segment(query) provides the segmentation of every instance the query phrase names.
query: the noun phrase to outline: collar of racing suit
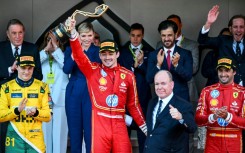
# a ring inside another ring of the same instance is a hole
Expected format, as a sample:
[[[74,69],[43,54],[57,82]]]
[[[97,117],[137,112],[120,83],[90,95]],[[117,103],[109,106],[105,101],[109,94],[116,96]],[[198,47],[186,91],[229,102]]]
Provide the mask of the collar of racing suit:
[[[234,83],[228,84],[223,84],[219,83],[220,87],[220,90],[232,90],[232,85],[233,87]]]
[[[120,70],[120,66],[118,62],[117,64],[118,65],[112,68],[109,68],[105,66],[102,64],[102,68],[105,72],[109,73],[113,73],[114,77],[112,78],[113,84],[113,94],[119,95],[118,94],[119,90],[118,86],[119,88],[120,73],[119,68]]]
[[[20,79],[18,77],[15,79],[17,84],[22,87],[28,87],[33,83],[34,79],[33,77],[29,80],[28,81],[24,81]]]

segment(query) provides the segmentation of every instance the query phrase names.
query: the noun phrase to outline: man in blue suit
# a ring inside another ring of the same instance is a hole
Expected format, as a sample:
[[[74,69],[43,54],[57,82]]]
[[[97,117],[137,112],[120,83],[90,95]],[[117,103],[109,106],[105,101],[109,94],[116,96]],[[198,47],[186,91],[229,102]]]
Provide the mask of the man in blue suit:
[[[149,83],[153,83],[154,75],[160,70],[167,70],[171,72],[173,76],[173,80],[175,83],[174,89],[173,90],[175,94],[188,101],[189,101],[189,91],[187,82],[192,78],[193,66],[193,59],[190,51],[186,50],[175,45],[175,41],[178,28],[175,22],[174,22],[170,20],[165,20],[160,23],[158,29],[159,33],[160,33],[163,44],[163,47],[158,49],[153,52],[149,53],[148,64],[147,73],[146,78]]]
[[[153,98],[149,103],[147,112],[146,121],[148,130],[147,137],[145,144],[144,153],[166,153],[170,152],[181,153],[189,153],[189,133],[194,133],[197,128],[197,126],[194,120],[194,115],[193,108],[190,102],[184,100],[175,94],[173,93],[174,85],[173,78],[170,72],[165,70],[161,70],[156,73],[154,80],[155,90],[158,97]]]
[[[151,98],[151,92],[150,85],[147,83],[146,78],[147,64],[147,60],[149,52],[149,49],[142,44],[142,40],[144,36],[144,28],[141,24],[137,23],[135,23],[131,25],[130,30],[130,42],[127,42],[122,49],[120,53],[119,60],[120,65],[123,66],[129,70],[134,72],[134,74],[136,78],[137,92],[138,92],[139,100],[144,115],[146,115],[147,107],[149,102]],[[143,150],[146,137],[144,133],[139,129],[135,122],[132,122],[131,116],[127,116],[126,119],[129,118],[131,119],[128,124],[130,127],[128,128],[129,134],[130,135],[131,130],[137,130],[137,135],[139,147],[139,153],[143,153]]]

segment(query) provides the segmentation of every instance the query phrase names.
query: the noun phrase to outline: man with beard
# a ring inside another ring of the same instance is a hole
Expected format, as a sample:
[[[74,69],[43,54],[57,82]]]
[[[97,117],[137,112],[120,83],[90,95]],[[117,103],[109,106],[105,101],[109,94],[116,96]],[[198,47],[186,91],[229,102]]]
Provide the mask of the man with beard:
[[[177,28],[178,30],[176,23],[170,20],[165,20],[159,24],[158,30],[161,36],[162,41],[163,43],[163,47],[154,51],[149,54],[147,72],[146,78],[149,83],[152,83],[154,79],[155,74],[160,70],[166,70],[170,71],[173,76],[173,80],[175,84],[173,91],[176,95],[188,101],[189,101],[189,92],[187,82],[192,78],[193,66],[192,68],[193,62],[191,52],[175,45],[175,41],[177,33]]]
[[[195,119],[198,126],[207,126],[205,153],[230,152],[242,153],[242,143],[241,141],[242,135],[242,128],[245,129],[245,102],[244,104],[245,96],[245,88],[235,83],[234,82],[234,77],[236,73],[236,66],[231,58],[223,57],[218,60],[218,63],[216,68],[218,72],[219,83],[206,87],[202,90],[197,108],[196,113]]]

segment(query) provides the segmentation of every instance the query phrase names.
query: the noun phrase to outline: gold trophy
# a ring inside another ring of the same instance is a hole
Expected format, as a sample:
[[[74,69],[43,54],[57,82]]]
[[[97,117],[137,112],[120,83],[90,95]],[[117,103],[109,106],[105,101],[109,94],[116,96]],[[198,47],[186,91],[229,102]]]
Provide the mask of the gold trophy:
[[[61,23],[53,29],[51,31],[55,37],[63,43],[67,41],[70,37],[70,29],[71,31],[70,27],[67,27],[63,24]],[[81,14],[85,16],[92,17],[99,17],[110,7],[104,4],[100,4],[102,5],[97,6],[95,9],[94,13],[86,12],[78,10],[75,11],[71,16],[72,19],[75,19],[75,17],[77,14]]]

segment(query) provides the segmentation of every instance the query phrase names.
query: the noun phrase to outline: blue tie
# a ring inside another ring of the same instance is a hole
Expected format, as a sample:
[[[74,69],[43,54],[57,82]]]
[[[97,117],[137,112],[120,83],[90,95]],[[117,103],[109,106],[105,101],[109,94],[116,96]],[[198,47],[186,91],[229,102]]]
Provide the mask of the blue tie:
[[[239,45],[240,43],[240,41],[237,41],[236,48],[236,53],[237,57],[240,57],[241,55],[241,50]]]
[[[161,111],[163,101],[161,99],[159,102],[158,111],[157,109],[156,119],[158,117]]]
[[[19,48],[17,47],[15,47],[15,50],[14,55],[15,59],[19,56],[18,52]]]

